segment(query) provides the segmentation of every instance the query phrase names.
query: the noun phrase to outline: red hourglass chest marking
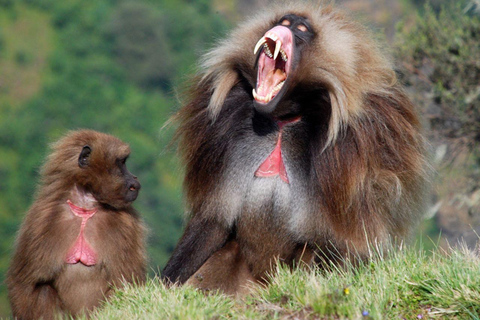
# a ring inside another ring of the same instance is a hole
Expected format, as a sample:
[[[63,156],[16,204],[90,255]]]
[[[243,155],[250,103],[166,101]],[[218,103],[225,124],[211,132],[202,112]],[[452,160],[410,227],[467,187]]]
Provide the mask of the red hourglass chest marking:
[[[78,217],[82,218],[79,235],[77,237],[73,245],[67,253],[65,260],[67,264],[75,264],[79,262],[87,266],[94,266],[97,262],[97,254],[90,245],[85,238],[84,234],[84,230],[88,219],[92,217],[97,211],[97,209],[90,210],[76,206],[69,200],[66,200],[73,214]]]
[[[276,145],[274,149],[271,153],[255,172],[255,177],[273,177],[279,175],[282,180],[288,184],[289,180],[282,157],[281,144],[282,135],[283,131],[283,127],[288,124],[297,122],[300,120],[300,116],[293,119],[286,121],[278,121],[277,123],[279,127],[279,133]]]

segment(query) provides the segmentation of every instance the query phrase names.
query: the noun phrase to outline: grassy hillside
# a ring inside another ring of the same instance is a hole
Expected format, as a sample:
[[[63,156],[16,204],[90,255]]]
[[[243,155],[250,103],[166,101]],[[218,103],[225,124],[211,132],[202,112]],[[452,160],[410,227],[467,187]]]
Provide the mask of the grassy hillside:
[[[457,250],[450,253],[436,251],[432,254],[416,249],[410,248],[388,253],[389,258],[377,253],[371,262],[354,269],[350,264],[343,269],[334,268],[330,271],[297,269],[291,272],[282,267],[278,267],[278,275],[272,278],[272,285],[242,300],[236,300],[221,294],[213,293],[206,295],[192,288],[186,287],[167,289],[156,279],[151,279],[145,287],[130,286],[116,293],[109,302],[94,315],[92,319],[480,319],[480,258],[468,250]]]

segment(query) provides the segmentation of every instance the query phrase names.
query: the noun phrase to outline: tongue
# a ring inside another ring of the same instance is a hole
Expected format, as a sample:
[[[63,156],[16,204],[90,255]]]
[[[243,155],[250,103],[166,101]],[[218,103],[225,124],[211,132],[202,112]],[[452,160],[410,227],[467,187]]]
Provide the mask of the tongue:
[[[265,96],[273,90],[275,86],[286,79],[286,73],[279,69],[271,69],[266,75],[262,85],[261,84],[261,89],[258,93],[262,96]]]

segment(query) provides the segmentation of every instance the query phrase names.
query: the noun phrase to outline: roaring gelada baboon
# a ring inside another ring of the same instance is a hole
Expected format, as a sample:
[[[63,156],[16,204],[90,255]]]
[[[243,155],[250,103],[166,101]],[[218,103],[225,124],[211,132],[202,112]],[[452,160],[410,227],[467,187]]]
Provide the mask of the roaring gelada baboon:
[[[146,273],[145,228],[139,215],[132,206],[132,202],[136,199],[140,188],[137,178],[127,170],[126,161],[130,153],[129,146],[113,136],[89,130],[72,131],[53,145],[53,149],[41,171],[41,182],[37,191],[35,201],[29,210],[18,233],[16,248],[6,279],[13,316],[19,319],[52,319],[62,315],[76,316],[90,311],[104,300],[114,287],[121,287],[123,283],[144,282]]]
[[[189,99],[177,114],[179,145],[186,171],[184,185],[190,216],[183,235],[162,274],[167,281],[182,283],[188,281],[205,289],[220,289],[230,293],[238,292],[248,278],[263,281],[278,259],[287,265],[345,257],[352,251],[359,259],[368,258],[370,243],[392,243],[392,239],[401,241],[409,235],[422,217],[422,207],[428,174],[424,140],[416,110],[398,82],[391,63],[367,31],[330,5],[316,2],[294,2],[287,4],[274,3],[253,18],[243,23],[204,57],[201,70],[194,82]]]

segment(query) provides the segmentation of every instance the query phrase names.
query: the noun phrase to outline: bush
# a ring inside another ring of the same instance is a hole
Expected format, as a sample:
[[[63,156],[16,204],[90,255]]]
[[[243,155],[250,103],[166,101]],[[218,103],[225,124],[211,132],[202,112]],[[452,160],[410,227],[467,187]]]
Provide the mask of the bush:
[[[396,41],[398,60],[402,61],[401,78],[423,112],[426,124],[426,134],[435,149],[435,165],[438,172],[431,198],[435,203],[428,214],[435,215],[435,224],[442,234],[441,238],[452,244],[457,244],[462,238],[471,248],[477,243],[480,230],[480,23],[479,0],[469,2],[465,0],[459,1],[438,0],[424,6],[424,10],[413,18],[400,24]]]
[[[165,32],[165,20],[160,13],[156,13],[153,6],[144,3],[126,2],[119,5],[115,11],[108,29],[114,43],[114,52],[119,62],[125,69],[130,79],[140,86],[149,88],[158,86],[165,87],[171,77],[172,77],[174,69],[172,58],[172,53]]]
[[[457,146],[457,151],[466,151],[475,153],[478,165],[480,162],[480,150],[477,146],[480,141],[480,17],[473,2],[469,3],[465,1],[445,1],[440,7],[438,13],[431,5],[426,5],[422,16],[417,15],[413,22],[400,25],[397,41],[398,57],[403,63],[403,80],[408,85],[413,86],[413,90],[417,95],[418,100],[423,101],[423,111],[427,118],[431,129],[429,135],[436,142]]]

